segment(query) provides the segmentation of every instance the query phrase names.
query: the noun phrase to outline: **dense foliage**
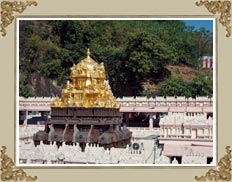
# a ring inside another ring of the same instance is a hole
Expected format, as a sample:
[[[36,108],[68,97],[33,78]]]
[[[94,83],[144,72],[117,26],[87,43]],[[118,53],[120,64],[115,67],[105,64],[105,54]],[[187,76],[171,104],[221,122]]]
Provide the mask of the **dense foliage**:
[[[92,52],[91,56],[99,62],[104,62],[110,84],[115,96],[129,96],[142,95],[143,91],[142,82],[148,80],[157,85],[160,89],[159,95],[184,95],[188,97],[199,95],[212,95],[212,72],[206,73],[199,71],[194,81],[186,82],[181,79],[173,79],[167,72],[166,65],[171,64],[183,64],[199,69],[199,57],[206,54],[212,54],[212,33],[205,29],[196,30],[192,27],[187,27],[183,21],[150,21],[112,21],[106,20],[96,21],[73,21],[64,20],[60,21],[36,21],[20,21],[20,95],[27,97],[31,95],[38,96],[44,96],[60,94],[60,89],[65,83],[69,76],[70,71],[69,69],[72,65],[85,57],[88,46]],[[46,90],[39,90],[46,86]]]
[[[212,97],[213,85],[213,80],[212,73],[208,72],[204,73],[200,72],[198,72],[197,71],[196,76],[193,80],[194,81],[186,82],[180,78],[169,78],[160,84],[160,90],[163,96],[183,96],[187,97],[206,96]]]

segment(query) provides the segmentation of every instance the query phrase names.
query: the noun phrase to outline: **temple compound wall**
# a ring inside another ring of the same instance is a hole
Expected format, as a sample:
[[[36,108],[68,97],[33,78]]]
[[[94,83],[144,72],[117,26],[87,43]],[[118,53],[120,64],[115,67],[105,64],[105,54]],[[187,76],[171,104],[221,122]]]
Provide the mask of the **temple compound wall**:
[[[130,113],[145,113],[150,115],[149,128],[153,128],[154,123],[153,121],[160,118],[162,114],[173,113],[186,113],[186,115],[191,115],[193,116],[197,114],[204,113],[208,115],[213,116],[213,99],[208,97],[184,98],[186,97],[156,97],[154,98],[140,97],[130,97],[116,98],[120,105],[120,112],[124,113],[125,119],[128,121]],[[26,120],[31,118],[36,113],[40,113],[40,116],[49,115],[50,111],[50,105],[51,101],[55,99],[54,97],[31,97],[27,98],[19,97],[19,119],[26,124]]]
[[[160,133],[159,144],[163,146],[162,155],[168,157],[171,163],[176,163],[178,158],[178,163],[186,164],[194,162],[202,164],[211,163],[213,159],[213,120],[211,116],[207,118],[205,113],[201,114],[198,114],[194,116],[187,116],[182,113],[168,113],[168,115],[161,119],[160,124]]]
[[[158,112],[158,111],[162,112],[167,111],[167,108],[161,108],[162,107],[176,107],[177,111],[182,112],[180,111],[191,111],[190,108],[186,109],[186,107],[191,107],[195,107],[196,111],[210,112],[213,105],[213,99],[209,97],[198,97],[194,98],[176,97],[157,97],[153,98],[141,97],[138,96],[134,97],[129,97],[117,98],[117,101],[120,103],[122,112],[131,111],[133,111],[133,109],[139,109],[140,107],[152,109],[156,109],[153,107],[156,107],[160,109],[158,110],[154,110]],[[28,97],[30,98],[19,97],[19,110],[50,111],[50,105],[51,101],[55,99],[55,97]],[[200,110],[200,108],[202,109],[203,108],[205,110]],[[152,111],[152,110],[148,110],[147,112]],[[172,111],[170,112],[174,112],[174,110]]]

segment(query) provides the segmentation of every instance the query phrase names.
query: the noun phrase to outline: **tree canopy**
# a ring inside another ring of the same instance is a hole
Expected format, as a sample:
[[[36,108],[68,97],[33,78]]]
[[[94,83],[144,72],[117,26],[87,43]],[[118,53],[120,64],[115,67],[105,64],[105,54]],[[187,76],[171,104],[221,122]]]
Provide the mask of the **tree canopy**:
[[[212,54],[212,33],[205,29],[195,30],[191,27],[186,26],[184,22],[177,20],[122,20],[60,20],[41,20],[25,21],[21,20],[19,27],[20,58],[19,62],[20,70],[20,95],[27,97],[31,95],[37,96],[59,95],[61,89],[69,76],[71,66],[85,57],[87,48],[91,48],[92,56],[96,61],[105,63],[107,78],[109,81],[114,95],[118,97],[125,96],[134,96],[143,94],[142,82],[148,80],[157,85],[160,89],[159,95],[184,95],[188,97],[199,95],[212,95],[212,84],[211,73],[206,74],[199,69],[199,57],[208,54]],[[167,74],[166,64],[182,64],[190,66],[199,71],[194,80],[191,84],[180,79],[172,79],[170,74]],[[42,85],[49,91],[45,93],[38,91]]]

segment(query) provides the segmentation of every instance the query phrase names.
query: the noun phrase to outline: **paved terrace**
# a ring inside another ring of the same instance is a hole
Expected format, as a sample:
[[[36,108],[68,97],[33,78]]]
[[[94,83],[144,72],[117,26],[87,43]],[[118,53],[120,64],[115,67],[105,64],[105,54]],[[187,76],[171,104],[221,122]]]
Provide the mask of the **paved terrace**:
[[[141,97],[136,96],[138,97],[129,97],[117,98],[117,101],[121,104],[120,111],[121,112],[137,112],[156,113],[179,112],[179,113],[183,112],[192,113],[213,113],[213,100],[212,98],[204,97],[188,98],[182,97],[157,97],[153,98]],[[50,111],[50,102],[56,98],[52,97],[31,97],[27,98],[19,97],[19,110],[22,111]]]

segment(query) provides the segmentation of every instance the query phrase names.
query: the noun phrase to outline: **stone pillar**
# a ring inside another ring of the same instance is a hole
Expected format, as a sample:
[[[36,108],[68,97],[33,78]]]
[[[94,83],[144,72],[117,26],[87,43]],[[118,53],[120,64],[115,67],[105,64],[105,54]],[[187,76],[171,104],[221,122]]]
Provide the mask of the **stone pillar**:
[[[153,116],[154,115],[150,114],[149,123],[149,129],[153,129]]]
[[[91,125],[91,127],[88,133],[87,139],[87,143],[90,143],[90,138],[94,125]]]
[[[50,125],[50,130],[48,136],[48,141],[51,141],[51,136],[55,131],[55,130],[53,126],[53,124]]]
[[[210,68],[213,69],[213,60],[211,56],[210,61]]]
[[[179,135],[179,127],[176,127],[175,131],[176,133],[175,134],[178,139]]]
[[[208,59],[206,57],[205,62],[205,67],[207,70],[208,66]]]
[[[129,125],[129,113],[125,112],[127,113],[123,113],[125,114],[125,118],[126,122],[125,122],[128,127]]]
[[[166,128],[164,128],[164,138],[167,138],[168,133],[168,129]]]
[[[77,127],[77,124],[76,124],[72,127],[74,127],[73,138],[73,142],[76,142],[75,137],[76,139],[76,135],[79,131]]]
[[[65,124],[65,128],[63,132],[62,137],[63,142],[65,141],[65,137],[64,139],[65,135],[65,134],[68,128],[68,124]]]
[[[209,128],[209,135],[211,139],[212,137],[212,128]]]
[[[181,138],[182,134],[181,127],[178,127],[178,137]]]
[[[25,110],[25,118],[23,124],[25,126],[27,126],[27,122],[28,114],[28,110]]]

